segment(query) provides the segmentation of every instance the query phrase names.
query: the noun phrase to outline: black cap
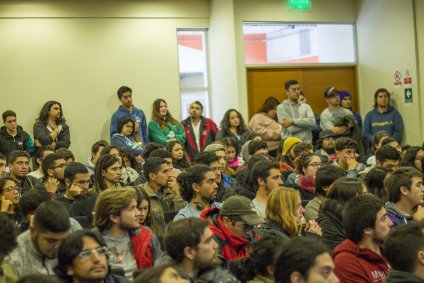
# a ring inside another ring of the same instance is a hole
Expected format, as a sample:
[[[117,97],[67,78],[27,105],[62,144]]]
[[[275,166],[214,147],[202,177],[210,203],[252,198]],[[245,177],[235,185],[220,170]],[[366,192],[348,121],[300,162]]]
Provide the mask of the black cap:
[[[337,89],[333,86],[329,87],[324,91],[324,96],[325,98],[329,98],[334,96],[339,95],[339,93]]]

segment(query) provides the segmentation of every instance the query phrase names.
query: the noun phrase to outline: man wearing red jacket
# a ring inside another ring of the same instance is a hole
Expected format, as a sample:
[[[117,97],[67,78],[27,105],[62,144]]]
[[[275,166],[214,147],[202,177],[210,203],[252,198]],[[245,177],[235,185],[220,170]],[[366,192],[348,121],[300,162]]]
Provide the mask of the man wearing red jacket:
[[[382,245],[390,230],[393,224],[387,214],[382,201],[373,195],[360,195],[347,203],[343,210],[343,222],[348,239],[334,248],[334,256],[335,272],[341,283],[346,282],[381,282],[386,277],[390,270],[390,267],[382,253]]]
[[[204,219],[210,219],[211,222],[209,227],[213,233],[215,241],[217,242],[219,247],[218,249],[220,254],[227,260],[231,260],[243,258],[247,256],[248,248],[250,242],[259,239],[258,235],[254,233],[253,228],[258,225],[264,223],[264,221],[256,212],[250,199],[242,196],[232,196],[225,201],[221,209],[213,208],[203,211],[200,217]]]
[[[182,126],[183,125],[186,136],[186,141],[184,146],[188,157],[192,162],[198,153],[203,152],[204,148],[215,140],[215,137],[218,131],[217,125],[210,119],[206,118],[202,116],[203,109],[203,105],[198,101],[196,101],[192,103],[191,102],[189,112],[191,115],[181,122]]]

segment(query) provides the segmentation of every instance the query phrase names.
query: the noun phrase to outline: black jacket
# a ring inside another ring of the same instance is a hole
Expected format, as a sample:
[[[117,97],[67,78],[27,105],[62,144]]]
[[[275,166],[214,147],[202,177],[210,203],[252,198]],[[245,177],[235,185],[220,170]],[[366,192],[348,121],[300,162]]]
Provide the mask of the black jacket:
[[[14,137],[9,134],[5,126],[0,128],[0,153],[4,154],[7,158],[12,151],[17,150],[22,150],[28,152],[30,155],[34,150],[34,145],[32,140],[28,133],[23,130],[21,126],[17,126],[17,135]]]
[[[394,270],[390,272],[383,282],[386,283],[424,283],[424,279],[418,277],[410,273]]]
[[[337,212],[337,208],[339,204],[334,200],[326,199],[324,202],[323,207],[319,214],[317,221],[320,226],[322,230],[322,241],[326,244],[332,249],[346,239],[347,237],[341,218]]]
[[[262,224],[255,230],[259,235],[263,235],[270,234],[276,235],[288,240],[290,240],[291,239],[288,233],[283,229],[282,225],[270,220],[266,218],[265,219],[266,223]],[[317,240],[321,240],[320,236],[314,233],[312,233],[306,232],[304,235],[305,237]]]
[[[64,183],[64,182],[59,181],[59,186],[56,192],[57,197],[63,197],[66,192],[66,186]],[[41,177],[43,178],[38,179],[36,183],[35,188],[41,190],[46,190],[44,183],[46,179],[46,177]]]

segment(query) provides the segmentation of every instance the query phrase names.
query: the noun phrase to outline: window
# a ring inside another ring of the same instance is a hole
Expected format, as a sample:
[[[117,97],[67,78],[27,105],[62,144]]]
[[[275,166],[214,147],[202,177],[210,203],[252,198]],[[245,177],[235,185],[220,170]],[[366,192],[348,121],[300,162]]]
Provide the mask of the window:
[[[354,24],[318,24],[278,23],[243,23],[245,61],[246,64],[296,64],[302,63],[313,64],[356,64],[355,38]]]
[[[181,116],[183,120],[190,115],[188,110],[190,103],[197,100],[203,104],[203,115],[209,117],[209,90],[207,57],[206,42],[206,30],[177,30],[179,68],[181,104]]]

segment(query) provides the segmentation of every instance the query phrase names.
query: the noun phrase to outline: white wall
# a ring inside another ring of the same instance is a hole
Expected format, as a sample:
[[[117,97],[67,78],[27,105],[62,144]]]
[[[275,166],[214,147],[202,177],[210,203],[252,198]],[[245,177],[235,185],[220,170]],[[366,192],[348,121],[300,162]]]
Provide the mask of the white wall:
[[[419,54],[418,59],[418,66],[419,74],[417,82],[418,89],[421,94],[424,86],[424,1],[415,0],[415,5],[416,31],[416,38],[417,40],[416,51]],[[419,137],[421,138],[418,142],[420,145],[424,139],[424,132],[423,128],[422,119],[424,115],[421,109],[424,109],[424,99],[417,93],[416,97],[420,98],[419,103],[416,104],[420,106],[421,113],[417,117],[421,122],[420,129],[421,127],[421,132]]]
[[[19,123],[31,134],[34,121],[45,101],[52,99],[60,101],[71,129],[71,149],[79,160],[89,156],[92,143],[102,138],[109,139],[109,123],[111,115],[117,108],[119,104],[115,91],[122,85],[127,85],[133,88],[134,104],[143,109],[150,121],[152,103],[157,97],[167,100],[171,112],[179,119],[180,105],[176,28],[207,28],[209,23],[209,0],[192,0],[178,1],[168,0],[134,1],[129,0],[111,1],[42,1],[29,1],[0,1],[0,58],[1,112],[10,108],[17,112]]]
[[[357,0],[357,40],[359,60],[358,69],[359,93],[361,97],[360,108],[363,115],[372,109],[374,91],[381,87],[387,88],[393,94],[392,98],[396,103],[405,123],[405,144],[417,145],[422,143],[422,136],[421,101],[418,87],[416,41],[414,33],[413,0]],[[413,104],[405,104],[403,88],[394,88],[393,76],[396,69],[412,68],[413,78]],[[424,19],[421,11],[421,22]],[[421,24],[421,34],[423,30]],[[423,39],[421,35],[421,44]]]

